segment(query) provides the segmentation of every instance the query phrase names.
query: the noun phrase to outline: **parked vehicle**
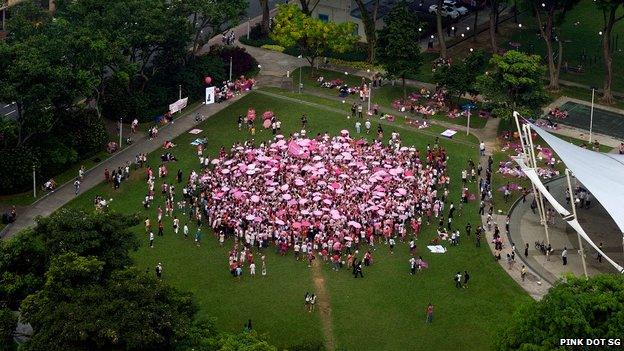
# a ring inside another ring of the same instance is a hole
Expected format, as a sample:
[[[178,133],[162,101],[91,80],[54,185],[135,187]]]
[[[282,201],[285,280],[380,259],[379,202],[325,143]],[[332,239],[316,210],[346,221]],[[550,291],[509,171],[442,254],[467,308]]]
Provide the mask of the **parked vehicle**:
[[[457,11],[462,16],[468,14],[469,10],[465,7],[453,0],[444,0],[444,5],[445,5]]]
[[[460,17],[460,13],[456,10],[446,5],[443,5],[441,11],[441,16],[444,17],[452,19],[456,19]],[[434,4],[429,7],[429,13],[434,14],[436,14],[437,10],[437,5]]]

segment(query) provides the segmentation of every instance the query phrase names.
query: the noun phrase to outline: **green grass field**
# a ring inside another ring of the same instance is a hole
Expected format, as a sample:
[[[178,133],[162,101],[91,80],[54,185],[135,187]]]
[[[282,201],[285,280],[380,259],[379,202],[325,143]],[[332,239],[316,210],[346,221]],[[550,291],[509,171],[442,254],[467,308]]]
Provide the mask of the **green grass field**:
[[[465,236],[460,246],[450,248],[446,254],[431,255],[424,246],[435,235],[432,227],[426,229],[418,241],[418,252],[431,266],[416,276],[409,276],[409,253],[406,244],[399,244],[393,256],[383,244],[374,254],[375,264],[364,271],[365,279],[354,279],[348,270],[335,272],[323,265],[321,273],[329,296],[332,329],[337,350],[489,350],[495,329],[510,316],[517,304],[530,299],[493,259],[486,244],[478,248]],[[239,282],[229,275],[227,255],[231,242],[220,248],[213,235],[206,233],[201,247],[172,233],[170,218],[165,218],[165,236],[156,238],[155,248],[151,249],[141,224],[134,229],[142,244],[134,256],[136,266],[152,274],[154,266],[161,261],[164,267],[164,278],[176,287],[194,293],[201,315],[215,317],[220,328],[231,331],[240,331],[248,318],[252,318],[255,330],[268,335],[270,341],[282,349],[301,344],[322,344],[324,337],[320,312],[309,313],[304,310],[303,297],[306,291],[314,291],[313,272],[302,262],[296,262],[292,256],[278,257],[272,247],[266,250],[268,276],[252,278],[244,275]],[[291,100],[287,96],[273,97],[256,92],[245,96],[238,102],[206,120],[200,127],[208,141],[206,152],[215,156],[220,146],[249,138],[248,132],[236,129],[236,117],[252,106],[259,113],[271,109],[281,118],[285,134],[299,130],[299,116],[305,112],[309,117],[309,134],[328,131],[333,135],[342,129],[354,130],[352,120],[347,120],[345,114]],[[93,210],[92,200],[97,193],[112,199],[111,210],[148,216],[155,222],[155,206],[163,201],[158,190],[153,210],[144,211],[141,202],[146,190],[144,170],[136,170],[117,192],[105,183],[82,194],[67,206]],[[441,144],[450,154],[449,167],[453,185],[469,158],[478,158],[476,139],[460,139],[455,140],[441,139]],[[189,143],[198,136],[185,134],[173,141],[178,145],[171,151],[181,160],[168,166],[173,175],[180,167],[186,176],[192,168],[198,169],[194,148]],[[421,131],[400,128],[403,143],[424,149],[428,143],[433,143],[432,128]],[[469,220],[475,228],[479,220],[475,203],[470,203],[455,223],[461,229]],[[469,289],[456,289],[452,280],[454,272],[467,270],[472,275]],[[434,324],[426,325],[424,309],[430,301],[435,305]],[[272,137],[270,131],[259,129],[254,139],[258,142]],[[160,150],[149,156],[151,166],[159,165]],[[451,197],[459,199],[458,187],[452,186]],[[157,180],[157,190],[163,180]]]
[[[341,104],[344,100],[347,104],[346,109],[349,110],[350,106],[353,102],[360,102],[359,96],[351,95],[344,99],[339,97],[337,89],[322,88],[316,81],[316,77],[323,76],[326,81],[340,79],[350,86],[358,86],[364,82],[369,82],[361,77],[330,70],[321,69],[315,70],[309,67],[304,67],[301,69],[297,69],[292,73],[293,86],[295,90],[299,83],[299,72],[301,72],[301,78],[303,85],[303,91],[314,95],[325,97]],[[396,85],[387,84],[382,87],[373,90],[372,99],[372,104],[378,104],[380,107],[388,109],[386,112],[394,115],[410,115],[410,113],[401,112],[392,108],[392,102],[403,98],[403,90],[398,80]],[[454,119],[449,118],[443,113],[439,113],[427,118],[461,126],[466,126],[467,122],[467,118],[462,116]],[[488,120],[480,118],[474,112],[471,121],[471,128],[483,128]],[[412,87],[406,87],[407,94],[420,91],[418,88]],[[459,102],[460,106],[468,101],[462,98]]]
[[[602,11],[590,0],[582,0],[572,10],[567,13],[561,28],[561,36],[564,41],[563,48],[563,60],[568,62],[570,67],[579,65],[580,58],[583,53],[587,56],[587,60],[583,67],[585,72],[580,74],[562,72],[561,79],[568,80],[591,86],[602,87],[605,69],[602,53],[601,38],[599,32],[603,30],[603,18]],[[515,32],[510,40],[521,44],[520,50],[531,53],[531,43],[534,47],[533,53],[539,54],[544,57],[546,51],[544,41],[540,38],[536,19],[529,11],[521,16],[520,21],[523,25],[523,29]],[[613,61],[613,83],[612,90],[624,93],[624,80],[617,78],[624,75],[624,21],[620,21],[613,27],[613,36],[617,44],[617,50],[614,44]],[[620,10],[619,17],[624,12]]]

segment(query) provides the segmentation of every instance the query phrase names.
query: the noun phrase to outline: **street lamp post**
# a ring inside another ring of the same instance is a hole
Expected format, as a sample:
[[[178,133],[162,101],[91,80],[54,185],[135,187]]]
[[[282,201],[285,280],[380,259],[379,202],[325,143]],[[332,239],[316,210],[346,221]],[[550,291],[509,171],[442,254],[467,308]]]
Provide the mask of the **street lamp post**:
[[[298,90],[300,95],[302,92],[303,85],[302,80],[302,71],[303,67],[299,67],[299,85]],[[302,55],[300,55],[296,58],[301,59],[302,59]]]
[[[589,143],[593,142],[592,141],[592,135],[593,121],[594,105],[595,89],[596,88],[592,87],[592,96],[590,113],[590,117],[589,136]]]
[[[250,17],[248,17],[247,26],[247,39],[251,38],[250,37],[250,19],[251,21]]]
[[[229,80],[231,83],[232,79],[232,71],[233,63],[233,59],[234,58],[230,57],[229,68]]]
[[[32,169],[33,187],[33,197],[35,198],[37,197],[36,192],[36,169],[35,164],[32,165]]]
[[[469,135],[470,131],[470,122],[471,112],[471,108],[469,107],[468,106],[467,123],[467,128],[466,135]]]
[[[119,147],[121,150],[122,144],[122,136],[123,130],[122,132],[123,124],[123,120],[121,117],[119,120]]]

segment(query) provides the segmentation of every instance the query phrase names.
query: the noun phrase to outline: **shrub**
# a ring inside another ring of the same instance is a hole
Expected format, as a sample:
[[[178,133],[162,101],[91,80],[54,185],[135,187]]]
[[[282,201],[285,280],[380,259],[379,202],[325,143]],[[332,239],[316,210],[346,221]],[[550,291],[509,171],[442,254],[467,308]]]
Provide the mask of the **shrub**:
[[[36,171],[39,167],[39,163],[32,149],[28,147],[15,147],[11,148],[0,149],[0,163],[5,171],[0,173],[0,194],[4,195],[18,193],[27,190],[32,184],[32,168],[34,163]]]
[[[64,140],[53,135],[49,135],[46,137],[41,139],[34,149],[36,150],[36,156],[38,157],[40,165],[40,176],[44,179],[54,176],[61,173],[72,164],[78,161],[78,154],[75,150],[64,143]]]
[[[283,47],[278,45],[274,45],[266,44],[267,45],[262,45],[262,48],[265,49],[278,52],[282,52],[286,49]]]

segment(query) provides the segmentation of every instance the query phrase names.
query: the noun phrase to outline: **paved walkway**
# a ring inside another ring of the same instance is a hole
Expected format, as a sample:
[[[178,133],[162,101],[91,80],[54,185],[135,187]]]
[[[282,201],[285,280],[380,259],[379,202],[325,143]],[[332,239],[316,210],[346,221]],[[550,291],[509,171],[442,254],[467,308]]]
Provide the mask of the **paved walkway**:
[[[523,282],[521,275],[522,262],[518,262],[510,267],[503,258],[499,263],[512,278],[532,297],[537,300],[541,299],[547,292],[551,285],[548,281],[544,281],[540,273],[535,271],[530,264],[524,263],[527,267],[528,273]],[[479,139],[484,141],[486,148],[486,155],[480,159],[480,163],[484,171],[488,166],[487,162],[488,156],[492,155],[494,151],[498,149],[497,138],[497,132],[500,119],[489,119],[483,129],[477,130]],[[486,222],[486,216],[482,216],[482,222],[486,230],[485,234],[485,238],[490,248],[493,258],[496,251],[492,242],[493,238],[493,231],[487,231]],[[499,228],[504,231],[505,216],[494,214],[494,222],[499,224]],[[504,258],[507,253],[511,253],[511,244],[514,240],[504,240],[504,249],[501,254]],[[521,261],[520,253],[516,252],[517,261]],[[477,193],[478,189],[472,189]],[[512,232],[516,228],[510,228]]]
[[[194,127],[197,123],[195,119],[196,112],[202,114],[205,118],[211,116],[240,99],[241,95],[221,104],[202,105],[192,110],[186,111],[185,115],[176,119],[174,123],[160,128],[158,138],[151,140],[145,137],[134,142],[134,143],[87,171],[80,188],[81,193],[96,186],[102,182],[105,168],[111,170],[123,165],[127,162],[133,163],[135,156],[140,153],[149,153],[160,148],[165,140],[174,138]],[[23,208],[17,217],[16,221],[5,228],[2,232],[2,237],[11,237],[23,229],[34,224],[37,216],[47,216],[55,211],[76,197],[72,181],[59,186],[53,193],[40,199],[28,207]]]

